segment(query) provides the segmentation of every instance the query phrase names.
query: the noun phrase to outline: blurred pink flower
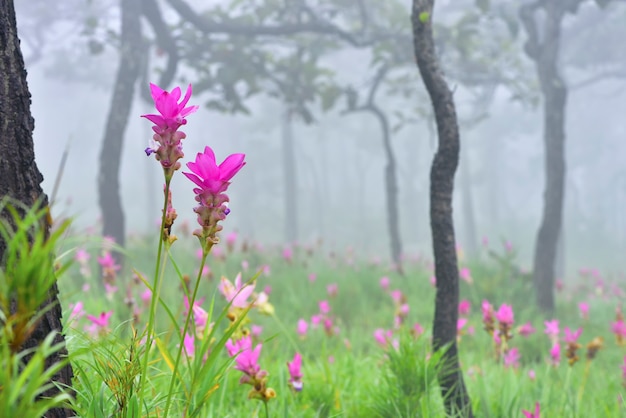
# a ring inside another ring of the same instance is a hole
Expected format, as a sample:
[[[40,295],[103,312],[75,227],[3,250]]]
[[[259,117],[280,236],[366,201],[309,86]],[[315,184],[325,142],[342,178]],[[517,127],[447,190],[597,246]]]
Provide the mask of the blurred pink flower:
[[[481,309],[483,318],[483,322],[493,322],[494,316],[493,306],[486,300],[483,300],[482,304],[481,305]]]
[[[71,321],[75,321],[79,319],[83,316],[85,315],[84,307],[83,302],[79,301],[75,303],[77,304],[70,304],[69,307],[71,311],[69,315],[69,320]]]
[[[471,303],[467,300],[462,300],[459,304],[459,315],[464,316],[465,316],[469,315],[471,307]]]
[[[573,332],[567,327],[565,327],[564,332],[564,341],[567,343],[572,344],[576,343],[581,334],[583,330],[582,328],[578,328],[577,330]]]
[[[509,326],[513,325],[514,321],[514,314],[513,310],[511,306],[506,304],[502,304],[496,314],[496,318],[500,323],[505,324]]]
[[[110,310],[112,311],[102,312],[99,316],[87,315],[87,320],[91,321],[91,325],[85,329],[94,337],[100,335],[105,334],[109,332],[109,321],[114,311]]]
[[[504,358],[504,367],[518,368],[519,366],[519,361],[521,357],[518,348],[515,347],[510,349],[505,353]]]
[[[256,325],[251,325],[251,336],[256,337],[258,338],[262,332],[263,328],[262,326]]]
[[[319,302],[319,309],[322,314],[326,314],[330,312],[330,306],[327,300],[323,300]]]
[[[435,276],[431,276],[429,280],[429,284],[430,283],[432,287],[436,287],[436,278]]]
[[[249,262],[246,260],[242,260],[241,265],[242,269],[244,272],[248,270],[249,266]]]
[[[303,376],[301,369],[302,363],[302,358],[300,354],[296,352],[292,361],[293,362],[287,362],[288,371],[289,371],[290,378],[288,382],[293,389],[298,392],[302,390],[303,386],[302,378]]]
[[[315,282],[317,277],[315,273],[310,273],[308,276],[308,278],[311,283]]]
[[[532,334],[536,332],[536,331],[529,321],[519,327],[518,328],[517,330],[520,335],[524,337],[527,337]]]
[[[90,254],[85,250],[81,248],[76,251],[74,259],[78,262],[78,263],[83,264],[89,261],[90,257]]]
[[[424,329],[422,325],[418,323],[417,323],[414,325],[412,330],[415,336],[418,337],[424,333]]]
[[[459,274],[460,278],[470,284],[474,283],[473,282],[473,279],[471,275],[470,269],[467,267],[463,267],[462,269],[461,267]]]
[[[468,320],[467,318],[458,318],[457,323],[457,334],[460,335],[463,328],[466,324],[467,324]]]
[[[322,316],[320,315],[313,315],[311,318],[311,323],[313,327],[317,327],[321,322],[322,320]]]
[[[335,283],[331,284],[330,283],[327,287],[327,290],[328,296],[332,298],[337,296],[338,292],[338,285]]]
[[[557,338],[560,332],[559,327],[559,321],[557,320],[552,320],[550,321],[544,321],[545,329],[544,333],[551,337],[552,338]]]
[[[144,292],[141,293],[140,297],[145,305],[146,305],[150,304],[152,297],[152,292],[151,290],[147,288]]]
[[[249,284],[242,284],[241,273],[236,276],[236,277],[234,286],[226,277],[222,277],[218,288],[220,292],[225,297],[228,302],[232,302],[232,307],[245,308],[251,303],[247,300],[253,292],[255,287],[255,283]]]
[[[550,350],[551,364],[555,365],[556,366],[560,363],[561,355],[561,350],[560,345],[558,342],[554,344]]]
[[[195,338],[194,336],[190,334],[186,334],[184,338],[183,345],[185,353],[189,358],[193,358],[195,354]]]
[[[380,279],[380,287],[384,290],[388,290],[390,283],[390,281],[388,277],[385,276]]]
[[[293,259],[293,250],[290,248],[292,247],[285,247],[283,250],[282,254],[284,261],[288,262],[286,263],[291,263]]]
[[[308,329],[308,325],[307,321],[303,319],[299,319],[297,325],[297,333],[302,337],[304,337],[307,333]]]
[[[620,321],[613,322],[611,325],[611,329],[612,333],[614,333],[616,337],[621,338],[626,338],[626,323],[622,320],[618,320]]]
[[[540,406],[539,402],[536,402],[535,404],[535,408],[534,412],[531,412],[526,410],[522,410],[523,415],[524,413],[525,418],[541,418],[540,415]]]
[[[528,376],[530,380],[534,381],[536,378],[536,373],[533,368],[528,371]]]
[[[589,318],[589,307],[588,303],[584,302],[580,302],[578,305],[579,310],[582,318],[586,320],[590,319]]]

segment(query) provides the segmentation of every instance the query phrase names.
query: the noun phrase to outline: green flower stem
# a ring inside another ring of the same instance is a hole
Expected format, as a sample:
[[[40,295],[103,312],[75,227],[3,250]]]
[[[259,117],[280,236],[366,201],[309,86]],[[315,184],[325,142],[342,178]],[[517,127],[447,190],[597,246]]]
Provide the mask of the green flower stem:
[[[161,222],[158,240],[159,241],[157,255],[155,263],[155,270],[149,314],[149,319],[146,330],[146,348],[143,357],[142,371],[140,375],[138,390],[140,400],[139,404],[143,404],[143,388],[147,375],[150,351],[151,346],[152,346],[156,315],[156,303],[159,299],[160,283],[159,279],[165,266],[166,257],[162,257],[163,247],[163,240],[162,233],[165,223],[167,208],[168,198],[170,187],[171,177],[166,176],[165,183],[164,199]]]
[[[203,250],[202,259],[194,287],[193,293],[189,302],[189,307],[182,333],[174,368],[170,382],[164,413],[163,417],[167,417],[171,403],[173,389],[184,347],[184,339],[188,331],[190,320],[193,313],[193,308],[197,295],[202,275],[202,272],[205,265],[206,259],[212,247],[212,244],[208,244]]]
[[[268,418],[269,418],[268,401],[264,401],[265,413],[265,417]]]

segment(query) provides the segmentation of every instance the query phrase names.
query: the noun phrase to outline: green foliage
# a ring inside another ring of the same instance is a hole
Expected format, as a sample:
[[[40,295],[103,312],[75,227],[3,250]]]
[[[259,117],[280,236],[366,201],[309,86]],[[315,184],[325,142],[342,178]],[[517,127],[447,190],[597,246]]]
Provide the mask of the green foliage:
[[[417,340],[404,332],[400,338],[398,348],[392,348],[387,352],[381,372],[381,376],[373,380],[374,387],[370,388],[372,402],[368,407],[371,411],[371,416],[384,417],[423,417],[434,416],[441,412],[440,408],[434,403],[438,401],[437,376],[441,368],[440,363],[444,350],[440,350],[432,355],[428,352],[428,348],[424,336]]]

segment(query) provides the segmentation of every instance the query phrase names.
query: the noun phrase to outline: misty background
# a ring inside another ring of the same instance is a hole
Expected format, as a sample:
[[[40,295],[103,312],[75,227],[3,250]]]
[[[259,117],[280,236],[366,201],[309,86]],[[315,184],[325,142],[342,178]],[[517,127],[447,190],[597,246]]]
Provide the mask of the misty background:
[[[265,94],[248,100],[250,115],[226,114],[204,106],[212,93],[194,94],[189,102],[202,108],[187,119],[184,164],[209,144],[220,162],[231,152],[245,152],[247,164],[229,189],[231,213],[223,228],[267,245],[286,243],[282,141],[286,129],[292,129],[296,160],[297,242],[311,243],[321,239],[330,251],[353,247],[362,255],[389,259],[384,182],[385,159],[379,122],[366,112],[346,112],[342,103],[325,113],[316,108],[312,124],[295,117],[287,127],[286,104]],[[35,125],[34,138],[37,165],[44,175],[44,190],[51,195],[63,152],[69,143],[69,154],[52,213],[73,216],[78,227],[96,226],[100,217],[97,194],[98,157],[118,63],[115,35],[119,30],[118,2],[73,0],[54,6],[44,1],[16,0],[18,28],[27,65]],[[569,272],[583,265],[621,271],[626,252],[626,92],[626,5],[620,3],[602,11],[591,1],[565,20],[560,71],[570,87],[566,124],[567,175],[564,214],[565,262]],[[510,89],[497,83],[476,90],[457,80],[469,70],[444,59],[444,67],[450,76],[460,122],[462,154],[455,182],[454,215],[458,243],[467,251],[478,251],[487,237],[491,248],[501,251],[504,239],[512,243],[525,267],[530,265],[543,202],[544,174],[541,106],[534,66],[523,52],[524,32],[509,45],[518,61],[501,64],[512,80],[523,74],[526,98],[514,97]],[[397,163],[399,222],[404,253],[431,255],[429,219],[429,171],[437,142],[431,108],[415,65],[398,69],[414,91],[408,98],[386,86],[377,93],[378,105],[389,112],[392,125],[400,123],[391,116],[398,111],[411,119],[392,132],[391,140]],[[122,149],[121,192],[129,236],[158,231],[163,177],[159,163],[143,153],[152,134],[150,123],[139,115],[153,112],[153,105],[136,95]],[[320,60],[336,82],[348,84],[365,95],[375,76],[369,52],[343,46]],[[178,213],[178,222],[195,223],[192,184],[180,174],[173,178],[173,203]],[[473,1],[437,2],[437,19],[454,26],[458,14],[475,5]],[[151,46],[152,81],[157,82],[158,69],[164,66],[162,52]],[[174,85],[194,84],[194,71],[182,63]],[[197,10],[221,3],[214,1],[188,1]],[[410,1],[404,1],[406,29],[410,35]],[[178,18],[164,10],[164,15],[175,25]],[[443,57],[448,49],[444,38],[439,45]],[[146,28],[143,36],[154,37]]]

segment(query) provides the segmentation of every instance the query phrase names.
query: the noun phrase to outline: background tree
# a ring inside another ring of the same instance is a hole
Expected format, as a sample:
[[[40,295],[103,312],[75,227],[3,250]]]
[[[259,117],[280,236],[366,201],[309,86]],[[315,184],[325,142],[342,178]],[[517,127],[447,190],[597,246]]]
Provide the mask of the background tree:
[[[0,196],[8,197],[29,207],[39,203],[47,204],[47,198],[40,185],[43,178],[36,165],[32,138],[34,122],[30,112],[30,95],[26,80],[26,72],[18,38],[13,0],[0,0],[0,77],[2,81],[0,85],[0,153],[3,157],[3,162],[0,166]],[[56,331],[55,344],[64,342],[61,320],[62,313],[58,300],[56,283],[50,290],[49,299],[43,307],[46,311],[28,340],[24,343],[22,350],[38,346],[51,332]],[[72,366],[68,363],[53,379],[60,385],[71,386]],[[63,409],[54,409],[49,412],[48,418],[74,416],[70,411]],[[47,367],[59,361],[61,356],[66,355],[67,351],[63,349],[45,361]],[[6,244],[0,240],[0,259],[4,260]],[[43,396],[49,396],[58,392],[54,386],[45,392]],[[6,219],[10,214],[4,213],[0,215]],[[49,224],[41,226],[49,229]]]
[[[473,416],[470,400],[464,382],[458,358],[457,337],[457,329],[459,294],[459,275],[457,263],[455,235],[452,214],[452,198],[454,186],[454,177],[458,164],[460,143],[456,112],[452,95],[443,76],[435,50],[432,28],[434,0],[414,0],[411,19],[413,28],[415,57],[422,79],[431,99],[436,120],[439,146],[431,167],[430,213],[433,248],[435,261],[436,295],[433,329],[433,347],[435,351],[445,349],[439,376],[440,386],[447,413],[451,415]]]

